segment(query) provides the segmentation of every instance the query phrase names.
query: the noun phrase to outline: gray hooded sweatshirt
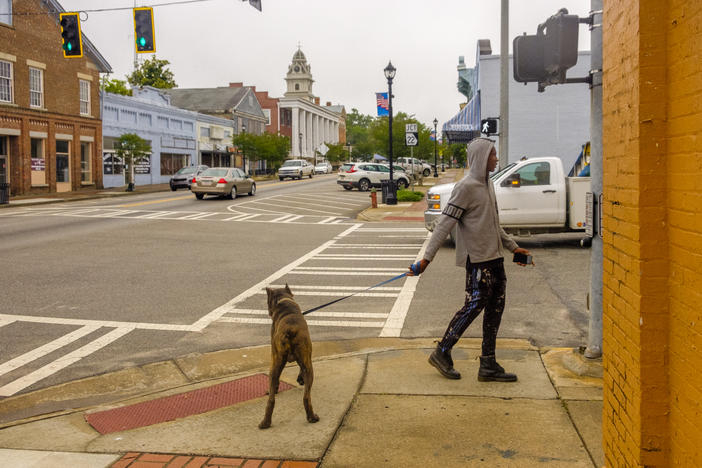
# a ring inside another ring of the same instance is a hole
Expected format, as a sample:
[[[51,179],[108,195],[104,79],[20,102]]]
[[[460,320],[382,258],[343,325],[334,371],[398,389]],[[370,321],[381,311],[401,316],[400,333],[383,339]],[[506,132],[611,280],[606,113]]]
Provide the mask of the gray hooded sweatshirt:
[[[504,248],[511,252],[518,248],[517,243],[508,236],[499,224],[498,212],[493,182],[487,176],[487,164],[490,152],[494,146],[490,140],[479,138],[472,141],[467,148],[468,174],[455,185],[448,202],[433,232],[431,239],[424,255],[424,259],[431,261],[451,230],[457,223],[456,254],[456,266],[465,267],[469,255],[471,263],[480,263],[504,257]]]

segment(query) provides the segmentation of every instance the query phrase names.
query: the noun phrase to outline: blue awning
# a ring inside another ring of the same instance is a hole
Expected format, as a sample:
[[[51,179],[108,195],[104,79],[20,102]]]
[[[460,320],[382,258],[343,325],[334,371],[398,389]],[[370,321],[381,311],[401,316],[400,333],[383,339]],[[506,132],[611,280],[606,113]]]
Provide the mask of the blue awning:
[[[468,143],[473,139],[480,136],[480,124],[481,120],[480,107],[480,93],[478,92],[473,97],[457,114],[448,121],[443,124],[442,129],[444,137],[449,140],[449,143]]]

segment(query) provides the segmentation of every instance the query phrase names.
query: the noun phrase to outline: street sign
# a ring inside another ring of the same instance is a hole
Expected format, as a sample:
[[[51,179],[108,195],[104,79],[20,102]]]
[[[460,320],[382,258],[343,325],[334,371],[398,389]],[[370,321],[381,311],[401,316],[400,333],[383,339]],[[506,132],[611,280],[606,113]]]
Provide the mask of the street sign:
[[[406,124],[406,133],[417,133],[418,131],[418,125],[416,124]]]
[[[322,143],[319,147],[318,149],[319,153],[325,156],[329,150],[329,148],[324,144],[326,143]]]
[[[416,132],[409,132],[407,133],[406,134],[406,146],[411,146],[409,147],[418,146],[418,133]]]

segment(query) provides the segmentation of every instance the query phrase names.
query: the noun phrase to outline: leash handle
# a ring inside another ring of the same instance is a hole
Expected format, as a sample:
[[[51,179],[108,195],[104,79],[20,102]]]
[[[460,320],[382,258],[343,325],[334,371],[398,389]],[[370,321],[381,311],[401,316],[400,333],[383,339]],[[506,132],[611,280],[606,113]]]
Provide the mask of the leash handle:
[[[415,276],[419,276],[420,274],[420,261],[417,262],[411,265],[411,270]]]

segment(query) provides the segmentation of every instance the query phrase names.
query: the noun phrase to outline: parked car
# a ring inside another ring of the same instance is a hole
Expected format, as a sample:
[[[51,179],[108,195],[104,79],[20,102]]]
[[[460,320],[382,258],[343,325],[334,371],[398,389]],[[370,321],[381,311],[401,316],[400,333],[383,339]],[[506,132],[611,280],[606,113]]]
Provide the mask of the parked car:
[[[406,157],[402,157],[397,159],[397,164],[402,167],[408,172],[412,172],[413,168],[415,173],[418,177],[421,173],[422,176],[427,177],[431,174],[432,167],[427,163],[421,161],[416,158]]]
[[[384,164],[374,163],[346,163],[339,168],[337,183],[347,190],[357,188],[361,191],[367,191],[372,187],[381,187],[381,181],[390,179],[390,167]],[[393,179],[396,181],[398,188],[405,189],[409,184],[409,175],[402,170],[394,170]]]
[[[294,178],[300,179],[305,176],[312,178],[314,171],[314,167],[305,160],[297,159],[292,159],[290,160],[286,160],[278,171],[278,176],[281,181],[287,178],[296,179]]]
[[[206,195],[215,195],[224,196],[231,199],[235,199],[239,194],[246,193],[251,196],[255,195],[256,187],[254,180],[246,176],[242,169],[234,168],[220,167],[216,168],[209,168],[199,175],[192,178],[191,190],[199,201]]]
[[[326,162],[322,162],[322,163],[317,164],[314,169],[315,174],[328,174],[332,172],[332,167],[330,163]]]
[[[191,166],[183,167],[172,176],[169,183],[171,190],[175,191],[179,188],[185,188],[190,189],[193,178],[208,169],[208,166],[204,165],[200,165],[196,166]]]

